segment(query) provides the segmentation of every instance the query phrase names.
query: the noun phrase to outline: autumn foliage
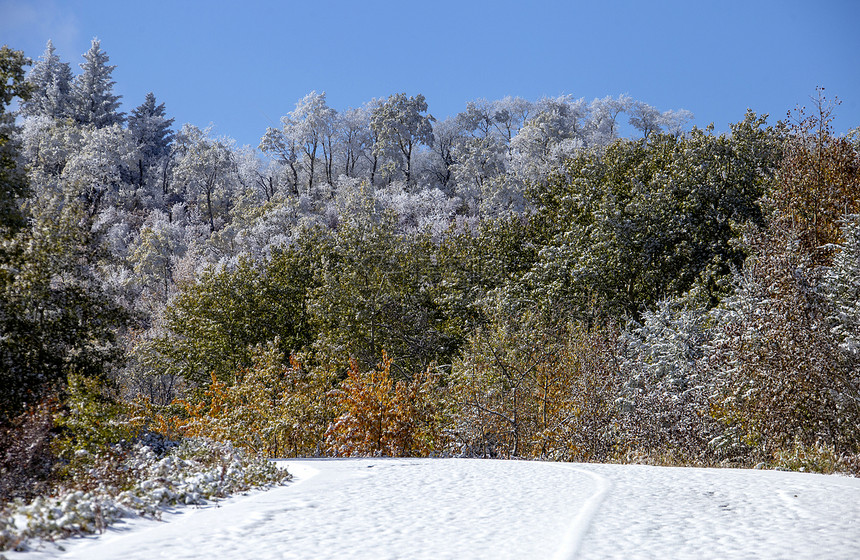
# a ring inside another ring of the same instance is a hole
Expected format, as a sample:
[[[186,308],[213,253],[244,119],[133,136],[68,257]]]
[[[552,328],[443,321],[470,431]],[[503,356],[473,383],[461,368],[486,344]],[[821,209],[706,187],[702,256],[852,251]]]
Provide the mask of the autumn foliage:
[[[428,369],[408,380],[393,381],[391,374],[392,360],[383,352],[383,359],[377,368],[362,373],[355,359],[351,361],[347,378],[330,394],[340,414],[329,427],[326,433],[326,447],[336,456],[367,455],[406,456],[427,455],[441,445],[443,436],[440,424],[439,377]]]
[[[213,373],[211,384],[203,390],[200,399],[178,400],[173,407],[173,413],[165,412],[158,415],[156,421],[160,431],[169,435],[185,437],[204,437],[220,441],[230,442],[239,447],[270,457],[318,455],[321,451],[319,445],[331,415],[326,404],[326,393],[330,386],[330,379],[318,372],[308,372],[292,355],[287,364],[273,343],[266,348],[258,348],[254,355],[254,366],[240,371],[239,380],[234,386],[218,380]]]
[[[558,460],[605,460],[611,456],[613,448],[614,395],[619,382],[619,371],[615,364],[616,336],[611,330],[587,332],[574,325],[546,322],[530,311],[524,311],[517,321],[502,314],[472,338],[461,359],[454,364],[450,398],[456,411],[456,440],[461,452],[490,457],[535,457]]]

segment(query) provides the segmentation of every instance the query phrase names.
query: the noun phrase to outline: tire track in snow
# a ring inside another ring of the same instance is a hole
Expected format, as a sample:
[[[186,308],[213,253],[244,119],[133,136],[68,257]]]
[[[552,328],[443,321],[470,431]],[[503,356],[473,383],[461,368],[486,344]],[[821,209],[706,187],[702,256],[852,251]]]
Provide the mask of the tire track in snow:
[[[575,558],[596,514],[611,489],[612,484],[609,479],[589,470],[568,465],[558,465],[585,475],[595,481],[597,489],[584,503],[575,517],[570,524],[561,547],[553,555],[553,560],[566,560]]]

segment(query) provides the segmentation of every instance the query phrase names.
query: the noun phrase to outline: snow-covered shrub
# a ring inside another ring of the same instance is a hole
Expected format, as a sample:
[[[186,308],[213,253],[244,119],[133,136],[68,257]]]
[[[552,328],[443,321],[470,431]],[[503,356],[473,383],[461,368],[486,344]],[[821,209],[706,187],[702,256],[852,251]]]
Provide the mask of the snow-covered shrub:
[[[837,453],[856,454],[860,448],[860,383],[840,345],[842,341],[832,329],[832,306],[821,293],[822,269],[815,261],[819,257],[804,250],[796,235],[776,224],[764,235],[754,240],[754,253],[736,278],[735,293],[713,312],[715,324],[709,359],[718,389],[712,402],[712,413],[729,428],[713,442],[716,447],[743,452],[743,461],[771,461],[777,453],[789,451],[799,442],[808,449],[821,444],[833,445]]]
[[[218,443],[203,439],[187,439],[160,458],[147,446],[137,445],[128,452],[87,457],[86,450],[79,453],[82,459],[89,459],[90,469],[71,478],[66,486],[59,487],[53,496],[40,496],[29,502],[18,500],[7,505],[0,515],[0,551],[11,548],[24,549],[28,539],[57,539],[72,535],[98,532],[119,519],[136,515],[158,516],[164,507],[191,504],[202,504],[254,488],[264,488],[283,483],[290,478],[289,474],[263,458],[247,454],[229,444]],[[83,489],[75,484],[88,480]]]
[[[832,306],[831,319],[831,331],[837,338],[840,349],[856,364],[860,364],[860,213],[845,217],[842,229],[844,242],[836,247],[840,250],[834,255],[832,264],[826,271],[822,291]],[[856,371],[856,375],[860,378],[860,371]]]
[[[707,443],[715,437],[719,427],[709,414],[709,398],[712,388],[709,377],[702,360],[706,352],[710,334],[705,325],[707,317],[703,310],[688,307],[680,300],[668,300],[660,303],[657,310],[643,313],[642,324],[635,325],[623,334],[624,348],[622,367],[627,378],[618,403],[621,413],[626,453],[632,453],[641,459],[643,455],[662,462],[706,462],[711,451]]]

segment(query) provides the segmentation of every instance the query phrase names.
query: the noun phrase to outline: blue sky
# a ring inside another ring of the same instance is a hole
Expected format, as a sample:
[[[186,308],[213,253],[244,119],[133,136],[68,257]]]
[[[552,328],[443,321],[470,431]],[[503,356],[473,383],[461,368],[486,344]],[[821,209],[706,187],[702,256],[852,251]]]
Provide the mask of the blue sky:
[[[326,91],[329,105],[340,110],[395,93],[425,94],[432,114],[440,119],[460,112],[470,100],[514,95],[530,99],[567,94],[588,99],[624,93],[664,110],[685,108],[693,112],[698,127],[713,122],[719,132],[742,118],[747,108],[770,114],[772,123],[798,104],[807,104],[819,85],[842,100],[835,125],[838,133],[860,125],[860,2],[852,0],[539,1],[358,0],[253,1],[119,1],[0,0],[0,41],[37,59],[51,37],[63,61],[71,62],[75,73],[93,37],[99,38],[115,69],[116,93],[123,95],[123,111],[130,112],[152,90],[178,124],[214,125],[214,131],[255,147],[266,128],[294,108],[295,102],[312,90]]]

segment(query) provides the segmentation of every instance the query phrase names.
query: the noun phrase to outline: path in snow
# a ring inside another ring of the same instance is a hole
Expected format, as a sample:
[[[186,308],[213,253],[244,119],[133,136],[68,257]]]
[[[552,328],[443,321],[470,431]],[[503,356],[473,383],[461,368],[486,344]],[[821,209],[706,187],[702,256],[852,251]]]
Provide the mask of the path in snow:
[[[100,537],[69,540],[63,554],[48,544],[44,551],[9,555],[10,559],[64,558],[69,559],[233,558],[250,559],[313,558],[721,558],[733,557],[780,558],[860,558],[860,479],[785,472],[671,468],[453,459],[360,459],[352,460],[289,460],[284,463],[297,476],[290,485],[229,500],[216,507],[181,510],[160,522],[135,520]]]

